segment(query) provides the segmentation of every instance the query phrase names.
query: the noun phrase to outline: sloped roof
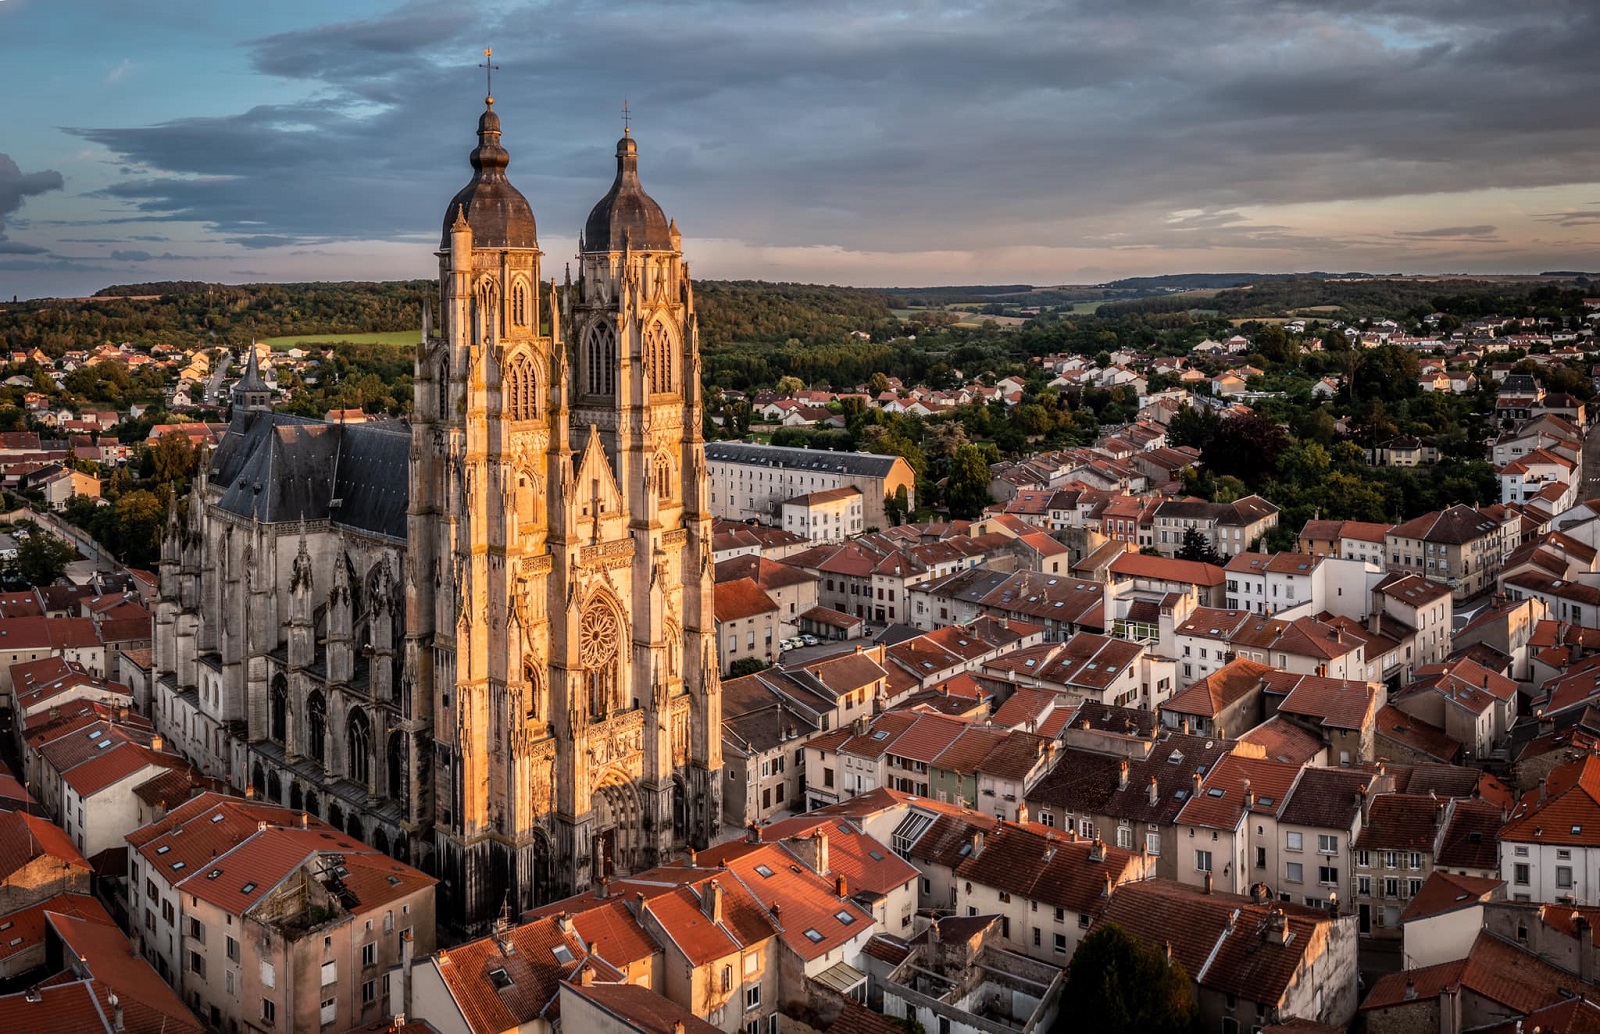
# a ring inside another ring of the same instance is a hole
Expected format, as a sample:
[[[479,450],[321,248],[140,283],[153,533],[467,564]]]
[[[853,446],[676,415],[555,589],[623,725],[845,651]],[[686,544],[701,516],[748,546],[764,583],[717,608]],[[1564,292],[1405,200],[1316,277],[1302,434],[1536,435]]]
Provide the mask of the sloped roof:
[[[1440,915],[1489,900],[1505,883],[1499,879],[1450,874],[1446,869],[1435,868],[1424,882],[1420,890],[1407,905],[1401,915],[1401,922],[1405,922]]]
[[[968,854],[954,870],[957,877],[1044,904],[1090,915],[1098,914],[1109,901],[1107,880],[1114,886],[1138,875],[1135,852],[1060,834],[1044,834],[1009,823],[986,835],[980,852]]]

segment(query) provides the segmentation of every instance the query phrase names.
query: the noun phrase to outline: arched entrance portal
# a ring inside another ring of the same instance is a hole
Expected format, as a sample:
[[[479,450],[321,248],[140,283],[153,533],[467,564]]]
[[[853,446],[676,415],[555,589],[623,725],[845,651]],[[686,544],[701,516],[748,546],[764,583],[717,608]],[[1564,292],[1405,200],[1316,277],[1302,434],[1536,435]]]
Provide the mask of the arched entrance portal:
[[[643,812],[634,786],[617,772],[604,773],[591,799],[591,807],[594,820],[591,848],[593,880],[630,875],[639,868]]]

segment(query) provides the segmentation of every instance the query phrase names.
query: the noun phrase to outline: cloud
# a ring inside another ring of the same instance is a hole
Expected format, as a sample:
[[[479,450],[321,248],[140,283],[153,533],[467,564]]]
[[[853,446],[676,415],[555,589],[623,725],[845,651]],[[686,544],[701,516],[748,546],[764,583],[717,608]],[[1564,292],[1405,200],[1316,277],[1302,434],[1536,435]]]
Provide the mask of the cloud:
[[[0,242],[6,241],[5,223],[7,218],[19,210],[25,198],[64,188],[64,181],[60,172],[52,170],[24,174],[9,154],[0,153]]]
[[[1394,231],[1394,236],[1417,240],[1440,239],[1477,239],[1492,238],[1498,228],[1493,225],[1476,225],[1474,226],[1446,227],[1415,231]]]
[[[147,251],[135,249],[128,250],[113,250],[110,254],[111,259],[115,261],[139,262],[180,260],[193,257],[175,254],[170,252],[159,254],[153,254]]]
[[[131,71],[134,66],[131,59],[125,58],[108,72],[105,78],[106,84],[113,84],[119,82]]]
[[[878,255],[983,254],[1010,247],[1092,242],[1104,247],[1192,252],[1275,249],[1305,267],[1355,250],[1403,247],[1402,255],[1451,255],[1508,233],[1505,223],[1393,232],[1390,219],[1323,232],[1271,216],[1271,208],[1559,186],[1594,181],[1600,164],[1600,107],[1592,103],[1600,5],[1584,0],[1513,4],[1493,0],[1287,0],[1098,4],[1083,0],[1019,0],[999,19],[988,6],[920,0],[821,0],[798,6],[723,0],[636,0],[623,10],[599,6],[418,0],[388,14],[276,34],[249,44],[254,71],[302,86],[301,99],[143,126],[76,128],[130,171],[101,193],[147,218],[196,221],[247,250],[331,242],[429,239],[438,232],[448,198],[464,183],[483,86],[476,64],[482,39],[495,40],[497,101],[514,181],[532,202],[546,237],[572,236],[609,181],[616,108],[630,98],[645,184],[689,234],[761,247],[818,247]],[[1568,228],[1595,222],[1582,213],[1560,217]]]
[[[47,248],[15,241],[0,240],[0,254],[39,254],[47,252]]]

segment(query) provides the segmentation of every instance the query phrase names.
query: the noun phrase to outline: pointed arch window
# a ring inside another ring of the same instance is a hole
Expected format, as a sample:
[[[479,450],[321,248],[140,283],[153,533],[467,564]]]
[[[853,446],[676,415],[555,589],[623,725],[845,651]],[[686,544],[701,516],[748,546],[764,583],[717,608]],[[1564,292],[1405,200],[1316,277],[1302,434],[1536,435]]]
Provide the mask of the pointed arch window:
[[[314,690],[308,697],[306,702],[307,722],[307,752],[312,759],[320,764],[326,761],[326,739],[327,727],[326,704],[322,692]]]
[[[666,453],[658,453],[655,462],[655,469],[656,491],[658,499],[662,501],[671,500],[674,496],[674,479],[672,462]]]
[[[512,301],[512,322],[516,327],[528,327],[528,290],[526,284],[519,280],[513,288]]]
[[[617,346],[614,328],[605,324],[598,324],[589,331],[585,347],[586,389],[589,395],[614,395],[616,390]]]
[[[504,411],[507,418],[514,421],[532,420],[538,418],[538,392],[537,377],[534,364],[526,354],[518,354],[510,363],[506,369],[503,383]]]
[[[371,749],[372,729],[370,720],[364,711],[354,708],[347,719],[347,751],[346,774],[351,780],[364,785],[369,785],[371,773]]]
[[[674,393],[678,391],[674,358],[674,351],[671,334],[662,323],[652,323],[645,340],[645,354],[653,393]]]
[[[269,695],[269,712],[270,738],[280,744],[284,744],[286,739],[288,701],[287,682],[283,675],[279,674],[273,679]]]
[[[440,421],[447,420],[449,415],[449,374],[447,362],[441,362],[438,369],[437,384],[437,416]]]
[[[601,718],[619,707],[621,686],[621,638],[620,623],[614,610],[603,600],[595,600],[584,609],[580,625],[580,662],[584,667],[591,717]]]

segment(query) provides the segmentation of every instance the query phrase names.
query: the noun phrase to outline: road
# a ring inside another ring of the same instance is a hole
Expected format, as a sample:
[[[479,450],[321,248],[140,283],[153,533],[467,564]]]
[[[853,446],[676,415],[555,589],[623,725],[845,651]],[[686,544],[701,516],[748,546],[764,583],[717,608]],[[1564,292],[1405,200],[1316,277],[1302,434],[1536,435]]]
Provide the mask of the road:
[[[111,554],[102,550],[92,537],[85,532],[51,514],[30,509],[25,516],[38,523],[41,528],[69,542],[88,560],[93,562],[97,571],[123,575],[127,573],[126,568]]]
[[[1600,496],[1600,419],[1591,424],[1585,440],[1583,470],[1584,480],[1578,491],[1578,498],[1582,500]]]
[[[222,357],[217,361],[217,365],[207,382],[202,405],[215,405],[221,403],[221,387],[227,370],[231,364],[231,353],[224,353]]]

